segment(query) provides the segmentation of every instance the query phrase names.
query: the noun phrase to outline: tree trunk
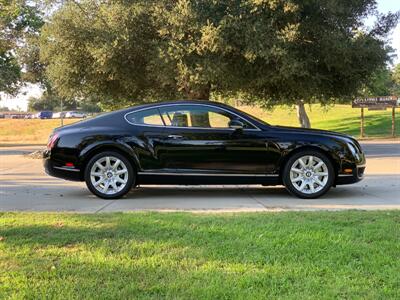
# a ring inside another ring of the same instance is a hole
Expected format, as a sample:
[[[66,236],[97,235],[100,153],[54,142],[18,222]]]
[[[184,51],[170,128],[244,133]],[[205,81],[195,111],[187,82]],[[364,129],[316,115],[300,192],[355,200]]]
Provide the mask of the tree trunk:
[[[211,127],[208,113],[200,111],[194,113],[192,113],[190,117],[192,126],[195,127],[204,127],[208,128]],[[200,89],[193,90],[191,89],[186,91],[186,92],[188,99],[193,100],[209,100],[210,96],[210,91],[211,87],[209,83],[208,85],[207,85]]]
[[[307,115],[307,113],[304,106],[304,102],[301,100],[297,102],[297,114],[299,122],[302,128],[311,128],[310,120],[309,119]]]

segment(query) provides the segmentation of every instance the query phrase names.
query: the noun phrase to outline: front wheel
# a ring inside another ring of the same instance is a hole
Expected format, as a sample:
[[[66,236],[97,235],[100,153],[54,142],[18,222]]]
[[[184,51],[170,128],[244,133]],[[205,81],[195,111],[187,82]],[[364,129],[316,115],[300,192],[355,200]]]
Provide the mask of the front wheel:
[[[329,160],[327,156],[317,151],[304,151],[296,154],[291,157],[286,164],[283,173],[283,182],[288,191],[292,194],[300,198],[310,199],[319,197],[326,193],[331,187],[333,183],[335,174],[331,161]]]
[[[116,199],[121,197],[128,193],[135,182],[135,174],[131,164],[127,158],[117,152],[109,151],[100,153],[94,156],[88,163],[85,170],[85,180],[88,188],[92,193],[101,198],[108,199]]]

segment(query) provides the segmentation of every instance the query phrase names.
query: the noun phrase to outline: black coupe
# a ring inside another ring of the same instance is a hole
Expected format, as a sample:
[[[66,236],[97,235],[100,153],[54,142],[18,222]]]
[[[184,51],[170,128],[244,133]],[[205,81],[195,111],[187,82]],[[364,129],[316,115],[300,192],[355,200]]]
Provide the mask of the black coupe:
[[[207,101],[177,101],[143,105],[104,114],[100,116],[56,129],[50,137],[44,157],[45,170],[50,175],[70,180],[85,181],[90,191],[101,198],[112,199],[122,197],[135,185],[156,184],[241,184],[284,185],[291,194],[303,198],[315,198],[324,194],[333,186],[358,182],[363,178],[365,166],[365,156],[358,142],[350,136],[327,131],[273,126],[243,112],[224,104]]]

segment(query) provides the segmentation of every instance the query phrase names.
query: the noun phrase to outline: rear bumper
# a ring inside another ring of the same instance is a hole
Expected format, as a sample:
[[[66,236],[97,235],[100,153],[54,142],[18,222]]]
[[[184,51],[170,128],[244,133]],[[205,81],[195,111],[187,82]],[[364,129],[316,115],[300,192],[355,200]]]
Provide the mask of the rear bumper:
[[[355,183],[360,181],[364,178],[364,174],[366,166],[367,165],[364,164],[360,165],[356,165],[353,169],[353,170],[352,174],[339,174],[337,178],[336,183],[338,185],[342,185]]]
[[[46,174],[47,174],[54,177],[61,178],[67,180],[78,181],[82,181],[82,178],[80,169],[68,167],[63,166],[56,163],[51,160],[51,156],[50,151],[45,151],[44,155],[43,156],[43,163]]]

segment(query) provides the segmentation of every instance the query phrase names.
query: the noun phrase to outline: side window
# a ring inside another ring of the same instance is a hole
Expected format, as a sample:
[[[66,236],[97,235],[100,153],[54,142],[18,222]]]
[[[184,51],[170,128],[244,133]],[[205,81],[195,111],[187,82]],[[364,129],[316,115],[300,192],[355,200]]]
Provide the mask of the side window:
[[[126,117],[126,118],[129,122],[133,124],[144,125],[153,125],[164,126],[163,120],[162,119],[159,113],[158,109],[154,108],[155,109],[149,109],[136,112],[129,113]]]
[[[210,126],[213,128],[229,128],[229,123],[231,120],[231,118],[225,115],[211,111],[208,113]]]
[[[193,105],[173,105],[159,108],[161,114],[166,126],[179,127],[213,128],[223,128],[221,129],[229,128],[229,123],[232,119],[240,118],[226,111],[211,106]],[[239,119],[245,124],[244,128],[255,128],[250,124],[241,118]]]

